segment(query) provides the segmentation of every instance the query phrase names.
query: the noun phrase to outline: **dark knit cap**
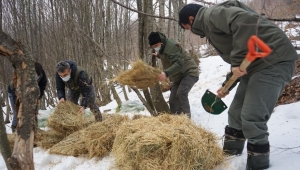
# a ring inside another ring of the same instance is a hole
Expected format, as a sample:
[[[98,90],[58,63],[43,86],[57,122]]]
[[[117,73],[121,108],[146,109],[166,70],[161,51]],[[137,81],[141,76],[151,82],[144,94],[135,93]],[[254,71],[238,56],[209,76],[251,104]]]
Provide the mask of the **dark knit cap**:
[[[161,42],[160,36],[158,32],[151,32],[148,38],[149,42],[150,47],[151,46],[157,43]]]
[[[181,24],[189,24],[189,17],[191,16],[196,17],[197,14],[200,8],[204,7],[203,6],[198,4],[188,4],[184,6],[179,12],[179,25],[182,26]]]

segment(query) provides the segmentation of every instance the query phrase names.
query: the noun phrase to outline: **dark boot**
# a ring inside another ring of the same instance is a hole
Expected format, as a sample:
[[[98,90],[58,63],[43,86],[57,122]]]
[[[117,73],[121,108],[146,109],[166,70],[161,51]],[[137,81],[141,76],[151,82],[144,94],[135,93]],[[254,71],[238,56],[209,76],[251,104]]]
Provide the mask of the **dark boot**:
[[[100,111],[95,111],[97,112],[93,112],[95,119],[97,122],[101,122],[102,120],[102,115]]]
[[[242,130],[237,130],[228,126],[226,126],[225,131],[225,137],[223,149],[224,153],[228,155],[239,155],[243,152],[245,141],[246,140],[243,134]]]
[[[269,168],[269,157],[270,147],[269,143],[262,145],[256,145],[248,143],[247,146],[248,153],[247,164],[247,170],[261,170]]]
[[[14,133],[16,129],[16,126],[12,125],[11,127],[12,131],[12,133]]]

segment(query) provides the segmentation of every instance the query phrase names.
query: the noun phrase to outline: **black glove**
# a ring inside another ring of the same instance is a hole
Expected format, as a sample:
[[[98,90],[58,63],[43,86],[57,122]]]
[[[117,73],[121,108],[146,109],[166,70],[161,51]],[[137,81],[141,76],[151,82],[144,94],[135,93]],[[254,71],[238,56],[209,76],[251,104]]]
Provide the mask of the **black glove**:
[[[233,74],[234,73],[230,72],[226,75],[226,80],[222,83],[222,87],[226,86],[225,85],[231,77]],[[230,87],[228,90],[229,91],[231,91],[237,84],[240,80],[242,78],[238,78]]]

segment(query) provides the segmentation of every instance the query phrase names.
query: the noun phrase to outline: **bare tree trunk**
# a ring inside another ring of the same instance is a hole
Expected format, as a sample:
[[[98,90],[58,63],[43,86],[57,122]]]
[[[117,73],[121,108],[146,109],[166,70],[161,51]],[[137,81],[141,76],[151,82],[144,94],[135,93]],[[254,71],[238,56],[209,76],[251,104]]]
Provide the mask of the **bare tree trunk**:
[[[164,17],[165,15],[165,9],[164,11],[165,5],[165,0],[160,0],[158,1],[159,3],[159,16]],[[159,30],[159,31],[163,31],[165,27],[164,19],[160,18],[159,19],[159,28],[158,26]]]
[[[2,33],[2,27],[3,29],[2,22],[2,17],[3,19],[2,15],[3,17],[2,12],[3,5],[2,4],[2,0],[0,0],[0,30]]]
[[[33,155],[33,145],[34,133],[36,126],[37,105],[37,101],[39,90],[35,77],[36,75],[34,67],[34,63],[32,57],[27,54],[24,48],[21,44],[17,43],[6,34],[0,31],[0,55],[8,58],[13,64],[16,68],[17,76],[17,92],[16,94],[18,98],[20,98],[21,103],[18,112],[18,117],[19,117],[17,129],[17,134],[16,138],[13,152],[11,156],[8,160],[10,168],[13,169],[27,169],[34,170]]]
[[[134,90],[135,92],[143,104],[145,106],[152,116],[157,116],[157,115],[156,111],[152,109],[148,103],[142,96],[138,89],[134,88],[132,88],[133,92]]]
[[[162,93],[159,83],[158,83],[152,88],[150,88],[150,89],[152,96],[153,102],[157,112],[160,113],[169,113],[170,111],[169,107],[162,94]],[[157,67],[156,56],[152,56],[152,67]]]
[[[111,88],[113,96],[119,106],[123,103],[122,102],[115,88],[114,83],[111,83]]]
[[[7,94],[9,93],[5,92],[2,94],[4,94],[3,98],[4,97],[7,108],[6,116],[5,117],[5,121],[3,122],[7,123],[10,123],[9,116],[10,118],[10,107],[8,99],[8,95]]]
[[[129,100],[125,86],[123,84],[122,89],[122,90],[124,94],[125,100],[128,101]]]
[[[1,154],[3,158],[8,169],[9,169],[8,158],[10,158],[11,154],[11,150],[7,136],[6,131],[5,125],[3,121],[3,112],[1,107],[0,118],[0,135],[1,139],[0,142],[0,146]],[[0,95],[0,103],[4,102],[3,101],[3,99]]]
[[[170,28],[171,30],[171,20],[168,20],[168,24],[167,33],[168,37],[171,37]],[[168,12],[169,16],[170,17],[172,13],[172,0],[169,0],[169,8]]]

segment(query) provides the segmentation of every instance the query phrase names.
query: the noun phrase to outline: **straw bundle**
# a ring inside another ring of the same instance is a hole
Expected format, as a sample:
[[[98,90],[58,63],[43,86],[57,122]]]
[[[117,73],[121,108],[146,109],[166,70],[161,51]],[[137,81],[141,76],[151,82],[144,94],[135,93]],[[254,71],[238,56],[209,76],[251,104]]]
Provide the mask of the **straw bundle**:
[[[49,149],[50,148],[61,141],[65,138],[65,135],[60,133],[53,130],[47,130],[49,131],[44,131],[42,137],[38,140],[36,142],[37,146],[45,149]]]
[[[140,89],[147,89],[148,87],[152,87],[156,84],[158,83],[158,78],[161,72],[160,70],[150,66],[145,63],[141,60],[137,60],[139,61],[133,62],[131,63],[132,69],[126,70],[119,73],[118,76],[113,79],[113,81],[116,81],[120,83],[120,84],[127,85],[139,88]]]
[[[108,155],[112,148],[113,143],[115,138],[117,129],[121,124],[130,119],[126,116],[123,116],[114,114],[110,116],[105,116],[105,120],[103,122],[99,122],[92,124],[86,128],[75,132],[68,136],[66,138],[50,148],[50,153],[72,156],[86,155],[87,153],[90,158],[95,156],[102,157]]]
[[[34,135],[34,147],[38,146],[43,148],[47,149],[51,147],[55,144],[61,141],[64,137],[63,135],[58,133],[54,131],[45,131],[38,128]],[[16,133],[12,133],[14,134],[7,134],[8,139],[10,144],[10,147],[13,149],[15,141]]]
[[[84,139],[83,141],[82,139],[82,135],[81,131],[77,131],[68,136],[63,140],[56,144],[54,146],[50,148],[49,152],[53,154],[57,154],[69,156],[77,156],[89,153],[85,147]]]
[[[95,156],[99,157],[103,157],[109,154],[112,148],[116,133],[117,130],[122,123],[127,121],[130,119],[126,116],[123,116],[115,114],[113,114],[113,115],[102,122],[96,123],[82,130],[82,136],[85,141],[85,146],[88,150],[89,156],[90,158]]]
[[[48,127],[49,127],[56,131],[67,135],[79,130],[83,128],[84,127],[84,123],[83,122],[84,116],[83,115],[78,113],[80,109],[80,106],[76,105],[73,103],[69,101],[65,101],[59,105],[49,117],[48,120]]]
[[[150,170],[150,169],[175,170],[179,169],[186,170],[195,169],[202,170],[214,169],[219,164],[224,161],[224,155],[222,150],[217,143],[215,135],[208,131],[191,123],[191,121],[185,116],[174,116],[165,114],[157,117],[147,117],[127,122],[122,125],[117,132],[112,152],[116,158],[116,164],[120,169],[131,170],[137,169]]]

